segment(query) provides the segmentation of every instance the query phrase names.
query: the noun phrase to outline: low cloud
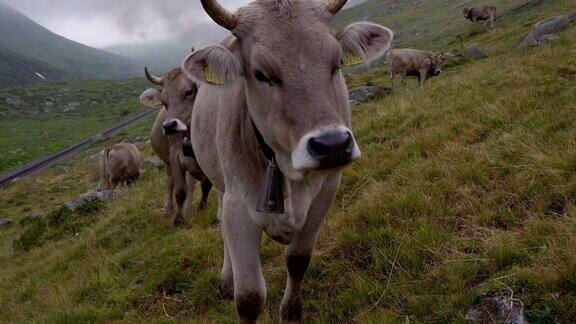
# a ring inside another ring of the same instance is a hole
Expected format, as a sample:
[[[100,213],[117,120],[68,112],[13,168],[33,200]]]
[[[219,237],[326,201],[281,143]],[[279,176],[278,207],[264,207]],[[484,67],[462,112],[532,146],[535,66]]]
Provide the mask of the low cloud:
[[[191,0],[88,0],[0,0],[23,13],[44,26],[68,38],[94,46],[103,47],[120,43],[127,43],[178,40],[203,44],[220,41],[226,33],[209,19],[203,10],[199,1]],[[228,8],[234,9],[249,2],[248,0],[222,0],[221,4]]]

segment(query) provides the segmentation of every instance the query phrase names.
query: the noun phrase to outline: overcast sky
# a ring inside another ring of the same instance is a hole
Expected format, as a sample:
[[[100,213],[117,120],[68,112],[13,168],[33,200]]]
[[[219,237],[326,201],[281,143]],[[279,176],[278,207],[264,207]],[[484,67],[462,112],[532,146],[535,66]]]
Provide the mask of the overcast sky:
[[[202,38],[201,43],[219,41],[224,33],[216,24],[210,22],[209,17],[204,13],[199,0],[0,0],[10,6],[20,11],[45,27],[62,36],[91,46],[100,48],[116,44],[150,42],[174,39],[184,39],[188,41],[193,41],[197,38]],[[220,0],[221,4],[230,9],[234,9],[249,2],[249,0]]]

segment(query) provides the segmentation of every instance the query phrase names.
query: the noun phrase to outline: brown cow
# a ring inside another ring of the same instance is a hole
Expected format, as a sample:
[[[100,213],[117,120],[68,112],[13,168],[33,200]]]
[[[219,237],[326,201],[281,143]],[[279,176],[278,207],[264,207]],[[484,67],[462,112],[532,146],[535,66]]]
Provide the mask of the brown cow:
[[[234,297],[240,322],[251,323],[256,322],[265,303],[266,291],[260,256],[261,237],[263,233],[286,246],[284,252],[288,278],[280,313],[282,322],[302,322],[302,282],[325,216],[333,202],[341,180],[342,169],[360,157],[361,153],[351,129],[351,114],[347,88],[341,69],[345,63],[368,62],[384,54],[394,35],[389,29],[376,24],[365,22],[351,24],[337,32],[330,27],[331,18],[345,5],[346,0],[319,1],[315,0],[256,0],[234,13],[228,12],[214,0],[201,0],[203,7],[215,22],[228,29],[234,35],[220,45],[209,46],[190,55],[182,64],[182,69],[196,82],[201,82],[191,120],[191,141],[198,162],[219,192],[219,218],[224,241],[224,259],[219,292],[222,297]]]
[[[176,200],[176,216],[174,220],[174,225],[179,226],[185,224],[185,219],[192,209],[192,201],[196,180],[201,181],[202,195],[198,208],[199,212],[207,206],[207,200],[212,184],[206,177],[193,159],[184,155],[182,142],[188,130],[194,102],[197,92],[197,87],[195,83],[187,79],[181,69],[175,69],[160,77],[152,75],[145,68],[146,76],[150,82],[163,87],[162,92],[156,89],[148,89],[139,97],[142,103],[150,107],[157,107],[161,109],[153,126],[151,136],[152,147],[158,157],[163,160],[166,165],[167,187],[164,210],[165,215],[171,214],[173,210],[173,200]]]
[[[441,73],[441,65],[444,59],[444,54],[435,54],[432,52],[413,49],[393,49],[388,52],[387,57],[391,79],[394,87],[395,87],[395,76],[400,74],[402,83],[405,84],[405,80],[406,76],[417,76],[421,86],[424,85],[428,79]]]
[[[122,182],[123,183],[128,184],[136,180],[140,175],[142,167],[142,163],[140,151],[138,149],[135,145],[128,143],[120,143],[107,148],[101,151],[99,157],[100,181],[99,190],[115,190],[118,184]]]
[[[462,10],[465,18],[475,23],[482,21],[486,21],[489,27],[493,27],[494,25],[497,7],[493,5],[485,5],[478,7],[473,7],[465,6]]]

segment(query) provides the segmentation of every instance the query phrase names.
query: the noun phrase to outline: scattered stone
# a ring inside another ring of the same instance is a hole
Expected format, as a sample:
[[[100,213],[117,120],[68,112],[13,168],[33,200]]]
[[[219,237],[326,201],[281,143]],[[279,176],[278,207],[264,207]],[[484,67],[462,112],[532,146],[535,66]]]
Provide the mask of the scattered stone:
[[[20,106],[22,102],[20,98],[21,97],[15,96],[11,96],[5,99],[6,104],[14,106]]]
[[[0,220],[0,228],[5,228],[10,226],[14,223],[13,222],[11,219],[7,218],[3,218],[1,219]]]
[[[46,101],[44,104],[45,107],[48,108],[52,108],[54,104],[52,104],[54,103],[50,101]]]
[[[557,38],[556,33],[560,32],[567,29],[570,25],[576,23],[576,13],[570,13],[565,15],[557,16],[545,19],[538,22],[534,25],[532,31],[526,36],[521,45],[526,46],[539,46],[545,44],[554,40]]]
[[[353,107],[370,99],[376,95],[381,89],[379,87],[375,86],[362,86],[357,88],[356,88],[349,91],[349,97],[351,106]]]
[[[77,110],[77,108],[70,107],[68,108],[67,108],[63,111],[66,112],[76,112]]]
[[[70,168],[67,164],[63,163],[57,166],[57,171],[60,173],[65,173],[69,172]]]
[[[144,164],[146,168],[152,168],[163,169],[165,166],[164,162],[159,158],[155,156],[151,157],[149,157],[144,159]]]
[[[72,102],[68,104],[68,108],[74,108],[76,109],[80,107],[81,105],[81,103],[79,102]]]
[[[472,59],[481,59],[489,57],[487,52],[480,44],[476,43],[472,43],[467,47],[467,52],[468,56]]]
[[[468,310],[466,316],[466,320],[470,323],[498,323],[521,324],[529,324],[523,314],[523,304],[518,300],[511,299],[500,294],[494,296],[483,298],[479,304]]]
[[[63,205],[73,211],[83,206],[88,203],[96,201],[107,202],[111,201],[115,199],[119,196],[118,192],[111,190],[103,190],[105,191],[100,191],[92,193],[88,193],[83,195],[76,199],[74,199],[63,204]]]

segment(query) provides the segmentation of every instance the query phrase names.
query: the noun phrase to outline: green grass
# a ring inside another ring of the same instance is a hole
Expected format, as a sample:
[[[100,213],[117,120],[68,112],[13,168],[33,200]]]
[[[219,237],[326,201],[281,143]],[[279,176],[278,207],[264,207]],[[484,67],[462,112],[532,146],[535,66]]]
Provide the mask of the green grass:
[[[9,88],[0,90],[0,155],[0,174],[3,174],[26,163],[56,152],[85,139],[117,124],[131,116],[146,110],[138,101],[138,97],[148,86],[144,80],[140,79],[133,80],[85,81],[65,81],[57,83],[45,83],[22,87]],[[5,100],[13,97],[18,97],[21,103],[17,106],[9,105]],[[80,107],[75,111],[67,111],[69,103],[80,102]],[[49,107],[45,106],[47,101],[53,104]]]
[[[421,89],[414,82],[353,109],[354,132],[363,152],[363,158],[345,171],[343,185],[327,219],[303,286],[305,315],[309,322],[395,322],[408,320],[420,322],[463,322],[466,311],[484,296],[499,292],[522,301],[529,322],[576,322],[576,127],[576,64],[574,60],[576,26],[561,34],[559,41],[540,48],[518,49],[519,36],[528,32],[530,25],[501,26],[492,31],[466,36],[465,42],[481,42],[492,54],[482,61],[467,61],[450,69]],[[29,222],[0,231],[0,321],[76,322],[81,321],[164,321],[235,322],[236,316],[232,303],[215,298],[222,257],[222,245],[218,227],[212,224],[216,211],[216,196],[211,194],[209,210],[193,217],[189,229],[174,230],[169,219],[160,218],[164,189],[163,171],[148,169],[139,182],[122,189],[123,196],[74,229],[77,233],[49,238]],[[18,222],[33,212],[44,212],[43,224],[49,224],[49,215],[60,203],[96,186],[98,169],[81,155],[66,174],[52,169],[38,178],[23,180],[1,191],[0,212]],[[276,321],[286,276],[280,245],[265,237],[261,253],[269,293],[264,320]],[[366,84],[388,85],[386,72],[378,69],[350,76],[350,86]],[[576,5],[566,2],[562,6],[524,13],[527,20],[576,9]],[[28,253],[12,246],[22,238],[38,238]],[[148,131],[142,125],[107,143]],[[88,157],[100,148],[96,146],[84,155]]]

